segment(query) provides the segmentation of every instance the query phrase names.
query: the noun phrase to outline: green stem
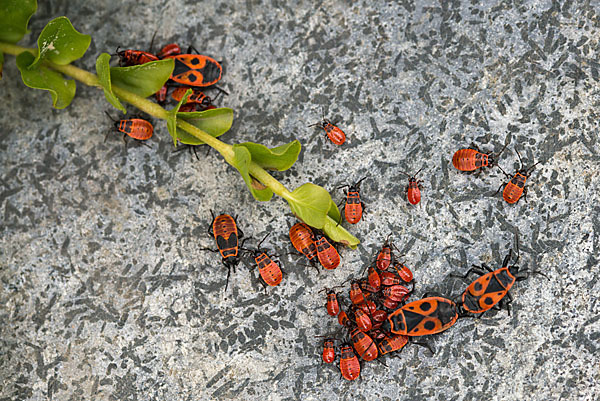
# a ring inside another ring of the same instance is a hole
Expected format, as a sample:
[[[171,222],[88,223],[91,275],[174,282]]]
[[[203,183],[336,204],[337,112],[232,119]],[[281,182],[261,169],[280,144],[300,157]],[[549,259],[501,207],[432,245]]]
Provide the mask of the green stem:
[[[189,123],[182,120],[177,120],[177,127],[189,133],[218,151],[223,157],[227,163],[235,167],[233,147],[219,140]],[[112,85],[113,93],[122,100],[134,106],[152,116],[163,120],[168,118],[169,112],[157,104],[145,98],[139,96],[115,85]],[[249,171],[250,175],[277,194],[289,202],[294,202],[293,194],[287,189],[264,169],[252,160],[249,165]],[[98,77],[94,74],[69,64],[67,65],[59,65],[45,60],[44,65],[75,79],[89,86],[101,88]],[[23,52],[29,52],[37,56],[37,49],[31,49],[7,43],[0,42],[0,51],[16,56]],[[336,223],[327,216],[326,221],[329,225]]]

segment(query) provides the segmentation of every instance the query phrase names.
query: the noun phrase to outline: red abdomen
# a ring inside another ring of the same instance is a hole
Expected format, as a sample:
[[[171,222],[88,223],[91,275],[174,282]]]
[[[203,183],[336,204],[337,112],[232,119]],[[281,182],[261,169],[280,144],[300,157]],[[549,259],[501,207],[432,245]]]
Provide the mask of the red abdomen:
[[[419,203],[421,199],[421,195],[420,190],[417,183],[415,182],[411,182],[410,184],[409,182],[409,187],[407,193],[407,198],[409,202],[413,205],[415,205]]]
[[[295,249],[299,252],[303,254],[311,261],[317,255],[317,251],[312,231],[309,226],[304,223],[297,223],[289,229],[289,233],[290,239]]]
[[[337,145],[342,145],[346,140],[346,136],[344,132],[336,126],[332,124],[327,124],[323,127],[328,137],[331,141],[332,142]]]
[[[317,249],[317,253],[318,259],[321,264],[324,268],[329,270],[337,268],[341,261],[340,257],[336,249],[330,244],[326,238],[322,236],[323,237],[319,238],[315,244]]]
[[[460,149],[453,155],[452,162],[455,168],[461,171],[473,171],[484,166],[488,166],[488,161],[487,156],[473,149]]]
[[[259,269],[259,273],[262,278],[264,282],[270,286],[277,286],[282,280],[282,272],[280,268],[266,253],[262,253],[262,254],[255,258],[257,264]]]
[[[230,257],[236,257],[238,253],[238,230],[234,219],[229,215],[224,214],[217,216],[213,222],[213,233],[219,250],[223,259]]]
[[[142,140],[146,140],[152,137],[153,131],[153,127],[151,123],[143,119],[133,118],[135,119],[123,120],[119,120],[118,130],[135,139]]]
[[[344,212],[346,220],[351,224],[355,224],[359,222],[362,217],[363,209],[359,194],[358,192],[348,192],[347,196],[347,200],[345,205]]]
[[[512,204],[516,203],[519,200],[523,193],[525,184],[527,177],[524,176],[518,173],[516,173],[509,183],[505,187],[503,194],[503,198],[507,203]]]

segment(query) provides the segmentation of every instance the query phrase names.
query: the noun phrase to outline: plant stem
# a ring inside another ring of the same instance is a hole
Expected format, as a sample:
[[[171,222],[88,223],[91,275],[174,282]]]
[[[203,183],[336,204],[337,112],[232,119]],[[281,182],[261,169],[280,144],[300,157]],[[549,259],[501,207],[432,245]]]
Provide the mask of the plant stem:
[[[216,150],[221,154],[227,163],[235,167],[234,160],[235,154],[232,146],[219,140],[184,120],[177,119],[177,127],[191,134]],[[163,120],[169,118],[169,112],[157,104],[147,99],[137,95],[116,85],[112,85],[112,91],[117,97],[150,115]],[[248,170],[250,175],[275,193],[291,203],[295,201],[291,192],[259,165],[253,161],[249,162]],[[45,60],[44,65],[75,79],[89,86],[102,88],[97,75],[69,64],[65,65],[59,65]],[[31,49],[12,44],[0,42],[0,51],[9,54],[16,56],[23,52],[29,52],[37,56],[37,49]],[[326,225],[331,226],[336,223],[326,215]],[[341,230],[345,232],[344,228],[338,228]]]

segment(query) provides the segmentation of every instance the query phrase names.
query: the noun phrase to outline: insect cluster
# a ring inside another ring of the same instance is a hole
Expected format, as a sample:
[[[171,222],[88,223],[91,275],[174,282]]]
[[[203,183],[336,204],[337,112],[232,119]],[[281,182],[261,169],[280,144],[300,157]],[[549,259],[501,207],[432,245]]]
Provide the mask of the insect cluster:
[[[156,54],[151,53],[154,40],[153,36],[149,52],[129,49],[125,50],[117,50],[116,54],[119,58],[119,65],[123,67],[141,65],[149,62],[166,59],[173,59],[175,64],[173,71],[169,79],[165,84],[155,95],[156,100],[161,106],[167,102],[169,92],[173,87],[171,98],[179,103],[187,91],[191,88],[192,92],[185,103],[179,108],[179,112],[191,112],[215,109],[214,102],[221,93],[227,93],[214,85],[222,78],[223,70],[221,64],[212,58],[201,54],[191,54],[192,50],[198,53],[191,45],[186,53],[182,53],[180,46],[174,43],[167,44]],[[140,118],[113,120],[118,131],[124,134],[123,139],[128,136],[136,140],[143,141],[152,138],[153,126],[149,121]],[[215,89],[219,92],[213,99],[205,93],[206,89]]]
[[[472,317],[481,317],[483,313],[491,309],[506,309],[509,314],[512,297],[509,292],[515,282],[525,280],[533,273],[543,275],[539,272],[522,269],[516,265],[519,257],[511,265],[512,251],[511,249],[499,268],[494,269],[484,264],[471,268],[463,275],[452,275],[465,279],[472,273],[479,276],[467,286],[463,293],[453,298],[448,298],[436,293],[425,293],[421,299],[406,303],[416,288],[412,271],[398,260],[393,251],[395,247],[388,237],[373,263],[367,267],[367,276],[351,283],[347,300],[332,289],[325,288],[327,314],[338,319],[343,334],[326,336],[323,342],[322,361],[329,364],[336,361],[335,343],[340,342],[339,371],[345,380],[356,380],[360,374],[362,361],[369,362],[401,350],[408,344],[416,344],[426,347],[434,354],[433,348],[421,337],[443,332],[455,324],[459,318]]]
[[[464,172],[475,172],[480,173],[484,167],[492,167],[497,166],[509,181],[501,186],[497,189],[496,195],[504,185],[503,198],[508,204],[514,204],[518,202],[522,196],[526,201],[527,190],[525,184],[538,162],[528,168],[524,168],[522,160],[518,150],[515,149],[522,167],[515,172],[512,178],[497,164],[497,159],[501,153],[506,149],[506,144],[497,154],[491,153],[483,153],[473,144],[472,148],[460,149],[453,154],[452,162],[455,168]]]

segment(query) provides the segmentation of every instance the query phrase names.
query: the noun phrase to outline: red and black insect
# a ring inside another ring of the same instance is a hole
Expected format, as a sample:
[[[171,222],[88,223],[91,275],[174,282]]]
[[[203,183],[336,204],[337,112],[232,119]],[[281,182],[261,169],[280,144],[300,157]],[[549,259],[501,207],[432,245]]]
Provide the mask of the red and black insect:
[[[338,315],[338,323],[343,326],[348,327],[350,327],[352,323],[349,319],[346,312],[344,310],[340,310],[339,314]]]
[[[494,270],[485,264],[478,266],[474,266],[470,269],[462,276],[457,276],[465,279],[470,273],[474,273],[480,276],[468,286],[462,295],[460,304],[465,311],[475,314],[480,314],[497,306],[498,309],[506,309],[510,316],[510,303],[514,300],[509,292],[515,282],[527,279],[531,273],[539,274],[547,278],[543,273],[535,271],[521,270],[519,266],[515,265],[509,265],[512,255],[512,248],[503,261],[501,268]],[[518,254],[514,263],[516,264],[519,258]]]
[[[312,263],[317,255],[317,250],[315,242],[314,233],[308,225],[304,223],[296,223],[290,228],[289,232],[289,236],[293,246],[297,251],[301,253],[309,259]]]
[[[327,311],[330,316],[337,316],[340,311],[340,308],[338,300],[337,295],[332,289],[325,288],[324,291],[326,291],[326,307]]]
[[[451,327],[457,320],[459,316],[457,306],[453,301],[445,298],[434,296],[411,302],[405,305],[388,316],[388,320],[384,324],[384,330],[396,334],[411,336],[421,336],[439,333]]]
[[[213,217],[213,221],[208,231],[215,239],[218,249],[214,250],[206,248],[201,249],[220,253],[222,257],[222,262],[224,266],[228,268],[225,291],[227,288],[232,266],[234,268],[239,262],[239,250],[241,245],[239,239],[243,237],[243,233],[238,227],[234,218],[227,214],[222,214],[215,217],[213,212],[211,210],[211,214]]]
[[[384,271],[388,269],[391,263],[393,258],[392,247],[398,249],[394,245],[390,238],[392,234],[390,233],[386,239],[382,248],[379,252],[377,256],[376,263],[376,267],[380,270]]]
[[[409,202],[413,205],[415,205],[419,203],[421,199],[421,191],[422,187],[421,182],[423,181],[417,179],[416,177],[423,168],[421,168],[417,173],[412,176],[405,172],[401,172],[409,177],[409,183],[406,189],[407,198]]]
[[[319,233],[315,233],[315,244],[317,251],[318,260],[324,268],[329,270],[334,269],[338,267],[341,261],[339,254],[332,244],[331,245],[325,236]]]
[[[408,343],[409,337],[404,335],[395,334],[390,337],[387,337],[378,343],[381,356],[401,349]]]
[[[160,90],[155,93],[155,98],[158,104],[163,105],[166,101],[168,91],[168,87],[166,84],[162,86]]]
[[[123,133],[123,140],[125,140],[125,136],[128,136],[137,140],[143,141],[148,139],[152,137],[153,131],[153,127],[151,123],[145,119],[137,118],[118,120],[113,119],[106,111],[107,116],[114,122],[114,126],[118,131]]]
[[[344,132],[329,120],[324,118],[320,122],[313,124],[309,125],[308,127],[318,126],[324,130],[331,142],[338,146],[343,144],[346,140],[346,136]]]
[[[119,48],[117,48],[117,54],[119,57],[119,64],[121,67],[128,66],[132,66],[144,64],[150,62],[160,60],[157,56],[148,52],[128,49],[119,51]]]
[[[161,59],[163,59],[170,56],[173,56],[181,54],[181,50],[180,46],[174,43],[171,43],[166,45],[157,53],[157,57]]]
[[[382,294],[384,297],[396,302],[401,302],[407,299],[412,292],[412,288],[410,289],[402,285],[392,285],[386,287],[382,289]]]
[[[185,87],[179,87],[174,90],[171,95],[175,100],[180,101],[183,97],[188,89],[192,89],[192,92],[189,97],[186,104],[194,103],[199,105],[201,110],[205,110],[212,105],[212,101],[210,97],[198,89],[184,86]]]
[[[175,65],[170,78],[173,81],[184,85],[196,87],[208,87],[216,84],[222,77],[222,65],[214,59],[205,55],[195,54],[177,54],[163,57],[166,59],[170,58],[174,59]],[[189,52],[192,48],[188,49]]]
[[[328,363],[332,363],[336,360],[335,359],[334,338],[326,338],[323,343],[323,349],[322,358],[323,362]]]
[[[508,204],[516,204],[522,196],[527,200],[526,196],[527,194],[527,188],[525,188],[525,184],[536,165],[540,163],[540,160],[527,169],[523,168],[522,160],[519,152],[515,149],[519,158],[521,168],[517,170],[512,178],[499,166],[500,169],[509,180],[504,189],[503,194],[503,198]],[[498,193],[504,184],[502,184],[496,192],[496,194]]]
[[[381,279],[379,274],[373,266],[369,266],[368,269],[368,281],[369,285],[375,289],[375,292],[378,292],[381,286]]]
[[[496,154],[492,153],[482,153],[474,144],[472,148],[462,149],[455,152],[452,159],[452,162],[455,168],[461,171],[470,172],[487,167],[492,167],[494,166],[499,155],[503,152],[507,145],[504,146],[501,151]]]
[[[260,242],[257,246],[257,249],[252,251],[255,261],[258,267],[259,273],[262,279],[267,285],[272,286],[277,286],[282,280],[283,274],[279,265],[281,263],[273,260],[265,251],[261,250],[260,246],[269,235],[268,233]]]
[[[355,308],[354,313],[355,322],[360,329],[366,332],[372,329],[372,323],[370,318],[369,315],[359,308]]]
[[[359,356],[366,361],[370,361],[375,360],[378,356],[378,352],[376,344],[373,340],[369,335],[362,331],[358,327],[354,329],[350,334],[354,348]]]
[[[346,344],[341,347],[341,356],[339,368],[343,378],[350,381],[356,380],[360,374],[360,363],[351,346]]]
[[[398,262],[392,265],[392,266],[396,271],[399,277],[406,283],[411,283],[414,279],[412,271],[406,266],[401,263]]]
[[[336,188],[338,189],[345,188],[349,189],[343,193],[345,193],[345,199],[342,200],[338,206],[339,207],[341,203],[345,201],[344,210],[344,215],[349,224],[354,224],[358,223],[361,219],[364,211],[364,204],[361,200],[360,195],[360,185],[363,180],[368,177],[364,177],[352,185],[346,185]]]
[[[355,305],[366,302],[368,300],[367,299],[361,288],[359,283],[357,282],[352,282],[351,285],[349,293],[350,298],[352,303]]]

